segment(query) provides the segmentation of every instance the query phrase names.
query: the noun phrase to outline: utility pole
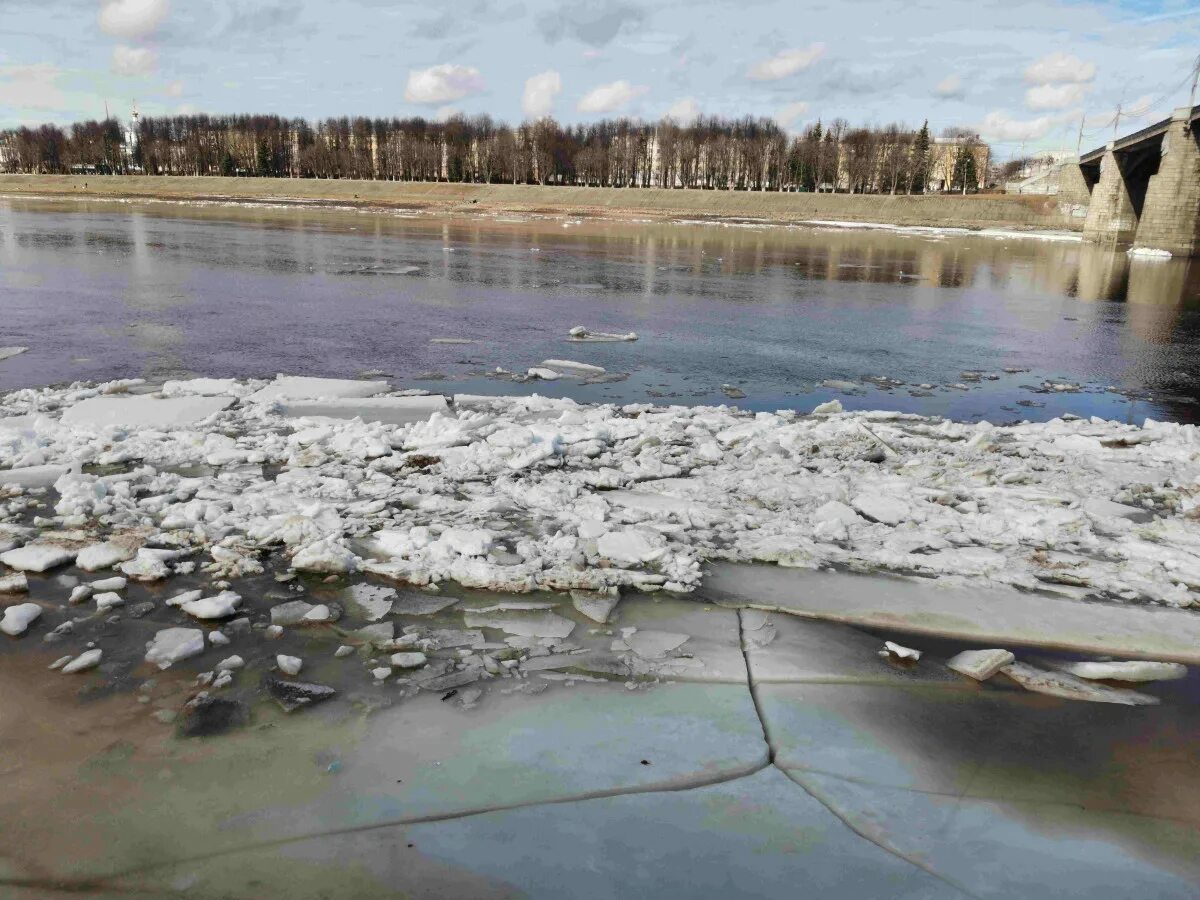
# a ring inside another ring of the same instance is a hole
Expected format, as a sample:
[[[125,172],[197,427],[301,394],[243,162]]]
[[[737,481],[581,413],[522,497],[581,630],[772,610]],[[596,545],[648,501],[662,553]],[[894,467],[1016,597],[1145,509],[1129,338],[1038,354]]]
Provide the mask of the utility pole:
[[[1076,153],[1077,159],[1081,154],[1081,146],[1086,118],[1086,112],[1081,115],[1081,120],[1078,133]]]

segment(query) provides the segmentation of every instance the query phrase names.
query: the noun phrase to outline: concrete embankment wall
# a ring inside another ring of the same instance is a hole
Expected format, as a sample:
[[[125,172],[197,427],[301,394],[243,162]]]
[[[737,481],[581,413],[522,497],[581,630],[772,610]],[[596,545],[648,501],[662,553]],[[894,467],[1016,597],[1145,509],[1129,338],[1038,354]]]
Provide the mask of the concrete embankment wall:
[[[1054,197],[1022,195],[950,195],[906,196],[599,188],[337,180],[201,177],[0,175],[0,194],[16,194],[200,200],[282,201],[415,208],[448,211],[501,211],[658,218],[756,218],[779,222],[817,220],[976,228],[999,227],[1023,229],[1080,229],[1079,220],[1063,213]]]

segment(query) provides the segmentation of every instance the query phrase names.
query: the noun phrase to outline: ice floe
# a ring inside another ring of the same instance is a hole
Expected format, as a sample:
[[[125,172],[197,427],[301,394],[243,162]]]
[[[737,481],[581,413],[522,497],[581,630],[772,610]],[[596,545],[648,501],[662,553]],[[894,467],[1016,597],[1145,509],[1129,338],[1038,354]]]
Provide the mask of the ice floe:
[[[0,468],[30,458],[69,470],[54,482],[53,511],[31,525],[20,486],[0,507],[5,566],[21,569],[77,562],[86,570],[113,568],[130,580],[154,583],[194,569],[219,580],[255,573],[273,553],[297,570],[329,575],[363,572],[419,586],[445,581],[509,591],[639,589],[694,590],[708,561],[761,562],[816,570],[832,566],[1123,602],[1192,607],[1200,595],[1199,434],[1193,426],[1146,421],[1142,427],[1079,417],[1001,427],[882,412],[845,412],[836,401],[803,412],[749,413],[728,407],[585,404],[541,397],[387,397],[388,383],[282,377],[269,384],[222,379],[175,398],[115,396],[127,382],[16,391],[0,398],[0,412],[25,421],[20,429],[0,429]],[[218,403],[191,417],[150,415],[140,424],[97,426],[76,411],[97,399],[117,404]],[[349,417],[292,417],[292,400],[338,405]],[[398,423],[363,419],[370,406],[412,410],[416,420]],[[70,528],[79,538],[56,539]]]

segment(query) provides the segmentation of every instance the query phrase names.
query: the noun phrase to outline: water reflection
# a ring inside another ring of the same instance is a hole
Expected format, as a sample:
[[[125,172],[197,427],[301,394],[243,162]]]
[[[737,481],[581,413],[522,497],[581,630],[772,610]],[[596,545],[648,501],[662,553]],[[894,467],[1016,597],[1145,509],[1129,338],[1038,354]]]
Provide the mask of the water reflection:
[[[0,388],[84,378],[188,374],[271,375],[278,370],[342,376],[379,368],[401,378],[438,371],[475,390],[533,390],[481,378],[497,365],[518,370],[548,357],[573,354],[631,378],[603,388],[541,384],[537,390],[624,401],[676,396],[691,402],[726,402],[720,384],[743,385],[747,407],[804,406],[831,395],[820,382],[880,375],[937,390],[866,388],[845,403],[999,420],[1069,411],[1127,419],[1150,414],[1188,420],[1197,417],[1193,379],[1200,348],[1200,263],[1148,261],[1080,242],[860,229],[637,223],[510,216],[453,218],[318,209],[17,201],[0,201],[0,344],[24,344],[35,350],[0,365]],[[565,331],[575,324],[644,335],[636,345],[563,347]],[[1043,379],[1076,383],[1092,391],[1068,396],[1030,396]],[[1002,372],[1006,368],[1029,371],[961,387],[964,370]],[[466,336],[482,341],[470,349],[429,343],[436,336]],[[1101,393],[1109,384],[1154,401]]]

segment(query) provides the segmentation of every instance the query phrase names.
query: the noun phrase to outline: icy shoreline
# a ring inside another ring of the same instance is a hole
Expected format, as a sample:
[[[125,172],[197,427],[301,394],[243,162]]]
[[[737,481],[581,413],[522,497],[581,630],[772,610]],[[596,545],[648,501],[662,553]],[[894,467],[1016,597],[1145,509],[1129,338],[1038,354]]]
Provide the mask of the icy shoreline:
[[[916,574],[967,584],[1004,585],[1065,596],[1191,607],[1200,588],[1200,536],[1195,485],[1200,478],[1200,440],[1194,427],[1148,421],[1142,428],[1097,420],[1062,420],[1005,427],[970,425],[895,413],[844,413],[835,402],[806,415],[790,412],[747,414],[732,408],[587,405],[539,397],[413,396],[380,382],[280,378],[275,383],[209,378],[169,383],[152,395],[136,381],[14,392],[0,398],[0,471],[0,550],[0,579],[15,579],[20,568],[90,558],[135,580],[156,581],[198,569],[217,583],[261,571],[267,554],[280,553],[295,570],[325,573],[365,572],[421,586],[446,581],[509,592],[617,588],[690,592],[700,585],[702,562],[719,560]]]

